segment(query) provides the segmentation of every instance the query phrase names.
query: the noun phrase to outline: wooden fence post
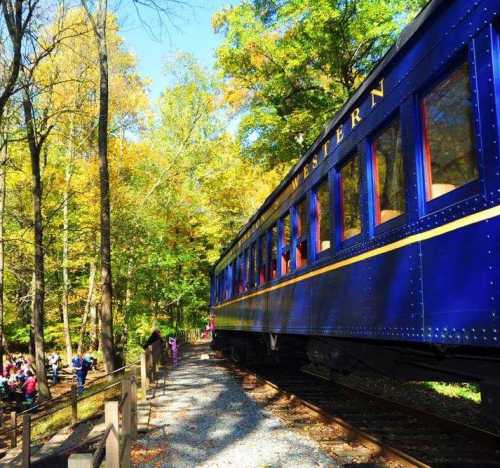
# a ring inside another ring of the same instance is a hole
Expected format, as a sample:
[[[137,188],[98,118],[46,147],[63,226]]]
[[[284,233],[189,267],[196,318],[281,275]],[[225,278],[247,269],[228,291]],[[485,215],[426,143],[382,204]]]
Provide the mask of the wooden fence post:
[[[121,412],[122,418],[122,424],[121,433],[123,448],[123,457],[120,466],[122,468],[130,468],[131,435],[131,383],[130,379],[126,378],[122,380],[122,394],[123,404]]]
[[[106,453],[105,462],[107,468],[120,468],[120,453],[119,430],[119,401],[107,401],[105,404],[105,428],[112,424],[112,427],[106,440]]]
[[[93,454],[81,454],[75,453],[70,455],[68,459],[68,468],[93,468]]]
[[[31,454],[30,450],[31,436],[31,414],[23,414],[22,441],[22,468],[30,468],[30,462]]]
[[[141,388],[143,392],[143,399],[146,400],[148,385],[149,387],[149,382],[147,368],[147,355],[146,351],[143,351],[141,355]]]
[[[132,369],[130,378],[131,378],[130,392],[131,414],[131,428],[130,435],[133,440],[135,440],[137,436],[137,390],[136,369],[135,365]]]
[[[153,382],[155,381],[155,373],[156,373],[154,357],[153,350],[153,345],[150,345],[147,350],[148,362],[148,368],[150,377],[150,381]]]
[[[11,414],[11,425],[12,429],[11,434],[11,448],[15,448],[17,445],[17,418],[16,413],[17,412],[13,411],[9,414]]]
[[[71,421],[73,425],[77,423],[78,419],[77,402],[77,388],[76,384],[72,384],[71,389]]]

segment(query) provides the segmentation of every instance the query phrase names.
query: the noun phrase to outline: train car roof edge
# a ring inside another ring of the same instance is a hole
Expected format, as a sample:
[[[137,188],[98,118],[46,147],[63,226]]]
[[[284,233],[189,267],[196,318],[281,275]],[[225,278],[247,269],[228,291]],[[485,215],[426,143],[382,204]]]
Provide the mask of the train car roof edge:
[[[350,109],[374,83],[380,74],[417,33],[423,25],[447,0],[431,0],[421,11],[410,24],[405,27],[394,44],[382,58],[351,97],[335,115],[314,142],[292,168],[281,182],[271,193],[265,200],[260,207],[248,220],[228,246],[224,248],[218,260],[213,266],[213,272],[231,249],[258,218],[271,204],[274,199],[287,185],[292,180],[303,164],[317,149],[317,148],[334,128],[342,121]]]

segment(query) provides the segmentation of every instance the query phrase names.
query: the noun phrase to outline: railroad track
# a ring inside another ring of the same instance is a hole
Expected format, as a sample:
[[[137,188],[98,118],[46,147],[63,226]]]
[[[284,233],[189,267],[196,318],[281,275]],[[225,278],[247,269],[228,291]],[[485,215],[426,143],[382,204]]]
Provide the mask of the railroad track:
[[[328,382],[295,370],[270,367],[243,368],[228,363],[230,368],[241,381],[244,388],[258,403],[263,404],[287,424],[304,430],[320,441],[321,446],[341,463],[372,463],[391,466],[495,466],[500,467],[500,436],[395,402],[359,389],[334,382]]]

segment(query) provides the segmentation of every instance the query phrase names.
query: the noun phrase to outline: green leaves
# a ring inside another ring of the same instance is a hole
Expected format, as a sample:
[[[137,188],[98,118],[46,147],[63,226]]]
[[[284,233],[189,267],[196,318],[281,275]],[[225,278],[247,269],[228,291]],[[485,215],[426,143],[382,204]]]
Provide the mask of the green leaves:
[[[365,77],[394,41],[402,28],[426,2],[422,0],[406,2],[399,0],[380,1],[376,0],[255,0],[221,11],[214,16],[213,23],[215,30],[224,34],[225,38],[217,53],[217,65],[224,79],[224,96],[227,103],[243,116],[240,127],[240,134],[245,156],[264,162],[271,166],[296,160],[314,140],[327,122],[361,83]]]

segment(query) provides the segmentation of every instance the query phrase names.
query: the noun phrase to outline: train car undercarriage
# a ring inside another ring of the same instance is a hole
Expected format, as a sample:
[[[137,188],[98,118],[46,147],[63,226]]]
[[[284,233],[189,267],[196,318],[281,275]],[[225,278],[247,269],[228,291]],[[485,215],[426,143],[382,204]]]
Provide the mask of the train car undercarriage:
[[[217,330],[214,334],[212,345],[213,349],[222,351],[237,363],[270,361],[276,364],[300,366],[303,371],[331,380],[341,374],[376,372],[403,381],[430,381],[469,382],[479,384],[481,392],[481,403],[487,415],[500,428],[500,350],[496,349],[461,346],[448,346],[428,344],[417,344],[349,339],[329,337]]]

